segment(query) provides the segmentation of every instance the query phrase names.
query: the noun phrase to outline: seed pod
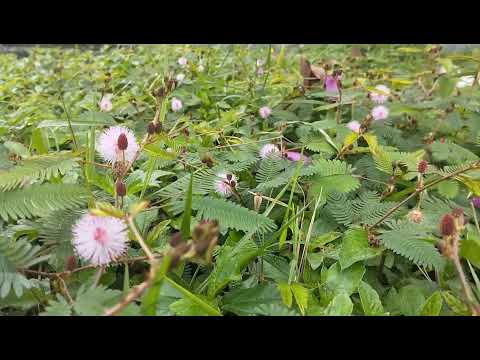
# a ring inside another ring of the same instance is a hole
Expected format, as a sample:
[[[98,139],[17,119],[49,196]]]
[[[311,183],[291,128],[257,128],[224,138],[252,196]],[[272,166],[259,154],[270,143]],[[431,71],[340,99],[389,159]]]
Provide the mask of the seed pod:
[[[261,194],[257,193],[254,197],[254,209],[257,213],[259,211],[263,200],[263,196],[262,198]]]
[[[147,130],[148,134],[152,135],[156,132],[155,129],[156,131],[156,126],[154,122],[153,121],[148,123]]]
[[[450,236],[454,234],[456,230],[455,227],[455,221],[454,217],[450,214],[445,214],[442,218],[440,224],[440,231],[443,236]]]
[[[128,147],[128,140],[125,134],[123,133],[119,135],[117,142],[118,148],[123,151],[124,149],[125,151]]]
[[[116,194],[121,197],[124,197],[126,194],[126,186],[123,182],[122,180],[118,179],[116,182],[115,187],[116,185]]]

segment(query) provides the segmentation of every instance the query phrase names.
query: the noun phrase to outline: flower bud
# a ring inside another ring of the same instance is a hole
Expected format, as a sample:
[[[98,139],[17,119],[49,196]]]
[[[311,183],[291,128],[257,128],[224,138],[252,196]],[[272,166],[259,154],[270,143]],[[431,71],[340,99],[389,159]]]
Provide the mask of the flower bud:
[[[177,233],[172,234],[171,238],[169,242],[172,247],[176,247],[182,243],[184,242],[182,238],[182,236],[180,232],[175,232]]]
[[[263,200],[263,198],[260,193],[256,193],[254,197],[254,209],[257,213],[259,211]]]
[[[123,133],[121,133],[118,138],[117,143],[118,148],[123,151],[124,149],[125,151],[128,147],[128,141],[127,136]]]
[[[124,197],[126,194],[126,185],[121,181],[123,180],[118,179],[116,182],[115,187],[116,185],[116,194],[121,197]]]
[[[440,224],[440,231],[443,236],[450,236],[456,233],[455,225],[455,221],[454,217],[450,214],[445,214],[442,218]]]
[[[419,224],[420,223],[423,221],[423,216],[422,212],[418,209],[413,209],[408,213],[408,217],[411,222]]]
[[[155,134],[156,126],[154,122],[153,121],[148,123],[147,130],[148,134],[152,135]]]
[[[475,197],[473,198],[472,199],[472,204],[473,204],[475,208],[480,208],[480,197]]]
[[[67,257],[65,264],[65,269],[68,271],[73,271],[77,266],[77,261],[76,257],[72,255],[72,256]]]
[[[418,165],[417,169],[419,173],[424,174],[425,174],[426,171],[428,166],[428,162],[425,160],[421,160]]]

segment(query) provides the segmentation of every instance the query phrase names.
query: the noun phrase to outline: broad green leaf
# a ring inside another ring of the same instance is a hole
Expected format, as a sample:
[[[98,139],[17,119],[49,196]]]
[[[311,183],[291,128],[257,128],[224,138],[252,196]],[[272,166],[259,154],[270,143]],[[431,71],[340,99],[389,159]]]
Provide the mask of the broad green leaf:
[[[428,298],[423,306],[423,307],[420,313],[421,316],[438,316],[440,313],[443,304],[443,300],[440,291],[437,291]]]
[[[345,269],[353,264],[359,261],[365,260],[376,256],[380,254],[381,250],[371,247],[368,240],[368,235],[366,231],[362,229],[351,229],[346,232],[344,236],[340,253],[340,257],[339,262],[343,271]]]
[[[353,304],[348,294],[344,292],[341,292],[333,298],[325,310],[324,314],[327,316],[350,316],[353,310]]]
[[[385,315],[384,309],[379,297],[378,293],[367,283],[362,281],[359,286],[358,289],[363,310],[365,315],[370,316],[378,316]]]
[[[291,289],[293,293],[296,302],[303,316],[304,314],[305,316],[305,312],[308,307],[308,296],[309,294],[308,289],[297,283],[293,283],[295,284],[291,284]]]
[[[293,299],[292,292],[291,288],[289,284],[285,282],[282,282],[277,285],[283,302],[286,306],[291,307],[292,305]]]

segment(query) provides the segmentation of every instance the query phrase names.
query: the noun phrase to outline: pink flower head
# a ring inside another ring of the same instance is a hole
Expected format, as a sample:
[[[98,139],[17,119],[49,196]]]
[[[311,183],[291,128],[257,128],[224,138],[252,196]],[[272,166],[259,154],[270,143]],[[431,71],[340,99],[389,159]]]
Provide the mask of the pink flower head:
[[[176,112],[181,110],[183,106],[183,105],[180,99],[174,98],[172,100],[171,108],[172,106],[172,111]]]
[[[303,158],[304,163],[307,164],[311,162],[311,159],[308,157],[298,152],[294,151],[287,151],[286,154],[287,159],[288,159],[292,161],[299,161]]]
[[[123,160],[123,156],[125,156],[125,160],[131,162],[133,161],[139,148],[134,135],[130,129],[122,126],[114,126],[105,130],[98,138],[97,143],[96,150],[106,162],[114,163],[118,160]],[[127,138],[127,148],[123,151],[120,150],[118,143],[119,138],[123,134]]]
[[[264,75],[264,71],[263,67],[258,67],[256,72],[257,76],[261,76]]]
[[[178,63],[181,67],[185,67],[187,64],[187,58],[182,56],[183,57],[181,57],[178,59]]]
[[[214,185],[216,192],[223,196],[228,197],[233,194],[232,188],[233,190],[236,186],[237,182],[237,178],[233,174],[221,173],[217,175],[218,179],[218,180],[215,181]]]
[[[279,155],[280,153],[280,151],[276,145],[272,144],[265,144],[261,149],[259,154],[262,159],[263,159],[269,156],[275,155]]]
[[[180,73],[176,76],[176,80],[178,83],[182,83],[183,82],[185,78],[185,74],[181,73]]]
[[[104,112],[108,112],[112,110],[113,106],[111,100],[113,96],[112,94],[105,94],[102,98],[99,104],[100,108],[100,110]]]
[[[86,261],[98,266],[107,265],[118,258],[126,252],[128,238],[126,228],[126,224],[121,220],[117,218],[96,216],[89,214],[84,214],[74,226],[72,230],[73,234],[73,245],[79,257]]]
[[[472,202],[475,208],[480,208],[480,197],[474,197],[473,199],[472,197]]]
[[[378,105],[372,109],[371,114],[375,121],[376,120],[382,120],[386,119],[389,115],[389,111],[388,108],[382,105]]]
[[[349,129],[356,133],[359,133],[360,131],[361,124],[357,121],[352,121],[348,123],[347,126]]]
[[[337,81],[339,80],[338,77],[339,76],[333,76],[327,75],[325,79],[325,88],[326,92],[332,92],[337,93],[338,91],[338,86]]]
[[[372,101],[378,104],[382,104],[385,103],[390,95],[390,89],[384,85],[377,85],[375,89],[379,91],[374,91],[370,92],[369,96]]]
[[[271,114],[272,110],[267,106],[264,106],[259,109],[259,114],[263,119],[267,119]]]

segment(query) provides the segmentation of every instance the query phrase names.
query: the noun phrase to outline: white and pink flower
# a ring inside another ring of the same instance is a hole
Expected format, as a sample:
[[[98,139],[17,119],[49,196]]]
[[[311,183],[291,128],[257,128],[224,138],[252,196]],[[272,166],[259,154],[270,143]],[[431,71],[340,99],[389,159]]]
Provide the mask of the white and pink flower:
[[[172,111],[177,112],[181,110],[183,106],[183,105],[180,99],[176,98],[173,98],[171,104]]]
[[[356,133],[358,133],[360,132],[361,124],[357,121],[352,121],[348,123],[347,126],[350,130]]]
[[[84,214],[74,226],[72,230],[73,236],[73,245],[75,250],[80,258],[97,266],[104,266],[117,259],[126,253],[128,240],[126,223],[118,218],[110,217],[95,216],[90,214]]]
[[[112,110],[113,106],[112,101],[113,95],[111,94],[105,94],[102,98],[99,104],[100,110],[103,112],[108,112]]]
[[[268,106],[264,106],[259,109],[259,114],[261,118],[266,119],[271,115],[272,111]]]
[[[371,114],[373,118],[375,121],[379,120],[383,120],[389,117],[389,109],[386,107],[382,105],[378,105],[372,109]]]
[[[181,67],[185,67],[186,66],[188,61],[187,58],[182,56],[182,57],[179,58],[177,62],[178,62],[178,63]]]
[[[123,160],[124,155],[125,160],[131,162],[135,159],[139,146],[136,141],[134,133],[128,128],[121,126],[114,126],[105,130],[99,137],[97,141],[96,150],[107,163],[114,163],[119,160]],[[119,147],[119,137],[123,134],[122,138],[126,137],[127,145],[123,152]]]
[[[280,151],[278,147],[276,145],[272,144],[265,144],[260,150],[259,154],[262,159],[263,159],[270,156],[275,156],[280,155]]]
[[[232,195],[233,191],[233,189],[235,189],[237,183],[237,179],[235,175],[231,174],[224,173],[221,173],[217,174],[217,180],[215,180],[214,185],[215,191],[219,194],[225,197],[228,197]]]
[[[176,81],[180,84],[184,81],[185,77],[185,74],[181,73],[180,73],[176,75]]]
[[[386,102],[388,99],[391,93],[390,89],[387,86],[383,85],[379,85],[375,87],[376,91],[374,91],[370,92],[370,99],[374,102],[378,104],[382,104]]]

